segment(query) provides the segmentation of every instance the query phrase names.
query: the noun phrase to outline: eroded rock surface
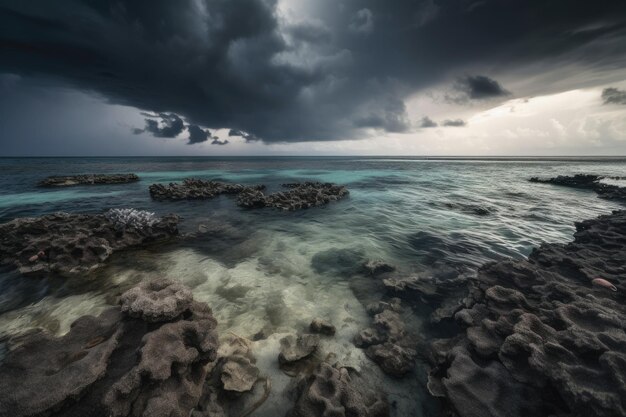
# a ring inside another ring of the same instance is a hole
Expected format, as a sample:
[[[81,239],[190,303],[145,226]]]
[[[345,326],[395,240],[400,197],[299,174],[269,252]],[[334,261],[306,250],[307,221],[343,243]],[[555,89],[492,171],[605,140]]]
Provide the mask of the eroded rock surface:
[[[60,187],[80,185],[91,185],[114,184],[121,184],[135,182],[140,180],[136,174],[129,173],[127,174],[87,174],[64,176],[52,176],[40,181],[38,185],[42,187]]]
[[[380,366],[385,373],[397,377],[401,377],[413,370],[417,353],[415,349],[416,343],[415,336],[406,330],[403,320],[400,314],[402,310],[400,299],[392,299],[390,303],[380,302],[368,307],[368,312],[373,315],[372,327],[362,330],[355,336],[354,343],[357,347],[364,349],[367,356]]]
[[[558,176],[553,178],[545,179],[534,177],[529,180],[532,182],[541,183],[545,183],[583,189],[588,189],[596,192],[600,198],[612,200],[626,201],[626,187],[622,187],[612,184],[603,183],[601,180],[606,179],[624,179],[622,178],[614,178],[585,174],[578,174],[573,176]]]
[[[299,336],[289,335],[280,340],[281,350],[278,359],[279,359],[279,363],[284,364],[292,363],[308,357],[316,351],[319,345],[319,336],[312,334],[297,335]]]
[[[290,191],[272,193],[268,195],[256,190],[248,190],[240,194],[238,198],[238,204],[243,207],[251,208],[268,207],[272,207],[287,211],[291,211],[324,205],[342,198],[346,197],[349,193],[346,187],[329,183],[309,182],[299,183],[282,184]]]
[[[53,272],[65,275],[77,275],[87,273],[99,267],[115,251],[146,243],[169,238],[178,234],[178,216],[169,215],[146,222],[138,222],[124,223],[119,221],[119,216],[110,216],[106,213],[102,214],[80,214],[56,213],[33,218],[18,218],[0,225],[0,265],[16,266],[22,274],[37,274]]]
[[[432,393],[447,398],[459,415],[465,417],[545,415],[574,416],[613,416],[626,415],[626,211],[618,212],[578,223],[573,242],[568,244],[546,244],[533,251],[527,260],[517,261],[510,260],[485,265],[471,281],[469,296],[462,302],[460,311],[450,311],[463,330],[457,338],[437,341],[432,346],[433,371],[430,376],[429,387]],[[593,285],[593,279],[602,278],[616,287]]]
[[[341,366],[333,366],[323,361],[310,376],[301,379],[298,388],[298,396],[294,408],[288,413],[288,417],[312,417],[325,416],[348,417],[389,417],[389,406],[386,399],[380,391],[368,386],[367,382],[358,376],[355,372]]]
[[[149,187],[149,191],[152,198],[159,201],[166,200],[176,201],[181,200],[194,200],[211,199],[221,194],[234,195],[244,192],[262,190],[266,187],[262,185],[248,186],[237,184],[220,182],[189,178],[190,179],[184,179],[182,183],[170,183],[169,185],[157,184],[153,184]]]
[[[121,311],[132,317],[139,318],[148,322],[159,322],[171,320],[179,316],[191,306],[193,299],[191,290],[182,284],[161,278],[144,282],[124,293],[121,297]]]
[[[325,335],[330,336],[334,335],[336,333],[336,329],[334,325],[327,321],[323,319],[319,318],[314,318],[310,324],[309,329],[312,333],[321,334]]]
[[[210,309],[204,303],[192,302],[187,308],[169,322],[156,324],[126,315],[118,308],[110,308],[97,317],[85,316],[77,320],[65,336],[56,338],[42,332],[31,333],[14,340],[5,360],[0,368],[0,416],[14,417],[46,415],[55,416],[164,416],[187,416],[198,403],[206,376],[206,366],[215,360],[218,346],[215,320]],[[166,294],[162,300],[165,307],[168,303]]]

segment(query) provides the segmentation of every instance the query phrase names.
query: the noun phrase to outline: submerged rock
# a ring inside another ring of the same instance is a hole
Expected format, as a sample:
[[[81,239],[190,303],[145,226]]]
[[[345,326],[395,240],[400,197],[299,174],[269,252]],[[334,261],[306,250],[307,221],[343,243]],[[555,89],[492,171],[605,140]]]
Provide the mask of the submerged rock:
[[[0,225],[0,265],[6,265],[18,268],[22,274],[39,274],[51,272],[67,275],[75,275],[87,273],[99,267],[114,252],[129,247],[169,238],[177,235],[179,218],[172,214],[159,218],[153,218],[148,222],[136,222],[122,223],[108,212],[104,214],[80,214],[58,213],[32,218],[19,218]]]
[[[319,336],[310,334],[297,335],[299,336],[289,335],[280,340],[281,349],[278,358],[280,364],[287,364],[295,362],[308,357],[316,351],[320,343]]]
[[[470,284],[470,293],[454,316],[463,331],[453,339],[433,344],[432,366],[429,384],[431,391],[448,399],[454,410],[463,417],[546,415],[607,416],[626,415],[626,332],[626,210],[578,223],[573,243],[565,244],[545,244],[531,253],[527,260],[498,262],[484,265]],[[598,286],[598,277],[611,284]]]
[[[393,299],[389,302],[380,302],[368,307],[368,311],[374,315],[372,327],[364,329],[357,334],[354,339],[355,346],[364,349],[367,356],[378,365],[386,373],[395,377],[402,377],[413,370],[417,353],[415,349],[417,343],[414,335],[407,331],[401,316],[400,299]]]
[[[189,179],[184,179],[182,183],[170,183],[169,185],[157,184],[153,184],[149,187],[149,191],[152,198],[159,201],[168,200],[172,201],[185,200],[194,200],[211,199],[221,194],[235,195],[243,192],[247,192],[263,190],[266,187],[262,185],[246,186],[239,184],[234,184],[215,181],[209,181],[191,178]]]
[[[191,306],[193,299],[191,290],[182,284],[173,282],[163,278],[144,282],[124,293],[121,297],[121,311],[132,317],[139,318],[147,322],[161,322],[171,320],[179,316]]]
[[[85,174],[66,176],[51,176],[37,183],[41,187],[58,187],[82,185],[121,184],[135,182],[140,180],[136,174],[128,173],[130,174]]]
[[[151,323],[126,315],[118,308],[110,308],[97,317],[85,316],[74,322],[68,334],[58,339],[44,332],[34,332],[12,341],[12,345],[0,369],[0,416],[16,417],[42,415],[53,416],[187,416],[198,403],[206,375],[206,366],[216,358],[217,344],[216,322],[207,304],[192,302],[186,309],[166,323]]]
[[[348,417],[389,417],[389,406],[387,400],[380,391],[372,387],[355,373],[347,368],[339,366],[333,366],[322,361],[310,376],[302,378],[299,383],[296,403],[294,407],[286,416],[291,417],[312,417],[325,416]]]
[[[382,274],[391,272],[395,271],[395,267],[392,265],[382,260],[369,260],[363,264],[363,271],[367,274],[373,276],[377,276]]]
[[[336,328],[331,323],[320,318],[314,318],[310,324],[309,328],[312,333],[322,334],[330,336],[334,335],[336,332]]]
[[[559,176],[547,179],[543,179],[536,177],[531,178],[529,182],[541,183],[545,183],[576,188],[593,190],[597,193],[599,197],[604,199],[626,201],[626,188],[611,184],[603,183],[600,181],[608,177],[585,174],[577,174],[573,176]],[[624,178],[616,178],[620,180]],[[610,179],[617,179],[615,178],[609,178]]]

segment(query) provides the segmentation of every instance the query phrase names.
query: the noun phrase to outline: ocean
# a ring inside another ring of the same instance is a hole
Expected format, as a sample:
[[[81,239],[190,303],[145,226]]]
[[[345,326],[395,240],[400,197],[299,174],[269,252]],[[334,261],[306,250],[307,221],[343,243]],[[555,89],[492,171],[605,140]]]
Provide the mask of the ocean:
[[[507,258],[522,259],[543,242],[566,242],[571,240],[575,222],[619,209],[618,203],[599,199],[593,192],[530,182],[530,176],[550,177],[583,173],[623,178],[626,169],[626,158],[554,158],[550,159],[338,157],[165,157],[93,158],[0,158],[0,222],[59,211],[97,213],[110,208],[134,208],[162,214],[175,213],[182,217],[180,231],[189,238],[115,254],[104,267],[84,279],[37,279],[20,277],[13,271],[0,271],[0,340],[40,326],[56,334],[64,334],[76,317],[102,312],[125,289],[150,277],[162,276],[182,281],[193,289],[195,299],[209,303],[219,323],[220,334],[234,333],[249,338],[261,332],[267,337],[253,344],[261,372],[272,380],[272,395],[254,415],[265,416],[283,415],[292,403],[280,393],[292,380],[277,368],[278,340],[288,333],[302,332],[314,316],[328,319],[339,329],[336,336],[324,341],[322,351],[363,372],[389,393],[395,416],[437,415],[437,403],[425,392],[426,373],[420,364],[411,376],[398,381],[387,377],[351,342],[355,334],[370,323],[364,306],[379,298],[371,279],[354,271],[364,261],[380,259],[395,266],[400,273],[425,273],[446,267],[473,273],[483,263]],[[228,195],[205,201],[158,202],[150,200],[149,184],[175,182],[190,177],[248,184],[266,184],[270,192],[280,189],[282,183],[302,181],[332,182],[348,186],[350,197],[326,206],[294,212],[283,212],[272,209],[242,209]],[[60,189],[39,189],[36,182],[50,175],[117,172],[139,174],[140,182],[121,185],[80,186]],[[404,317],[411,329],[419,334],[423,319],[417,312]]]

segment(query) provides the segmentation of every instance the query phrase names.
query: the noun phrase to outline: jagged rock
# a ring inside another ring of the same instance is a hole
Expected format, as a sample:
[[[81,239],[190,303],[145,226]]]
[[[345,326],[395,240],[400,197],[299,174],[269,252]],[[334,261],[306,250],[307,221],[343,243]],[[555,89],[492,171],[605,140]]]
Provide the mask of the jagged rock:
[[[153,184],[149,187],[149,191],[152,198],[159,201],[168,200],[174,201],[183,200],[192,200],[211,199],[219,195],[224,194],[234,195],[244,192],[260,191],[266,187],[262,185],[246,186],[239,184],[233,184],[214,181],[209,181],[191,178],[183,180],[182,184],[172,183],[168,185],[158,184]]]
[[[66,176],[52,176],[40,181],[38,185],[42,187],[59,187],[81,185],[121,184],[135,182],[139,181],[139,177],[135,174],[85,174]]]
[[[363,269],[366,274],[374,276],[379,276],[378,275],[394,271],[395,267],[381,260],[370,260],[363,264]]]
[[[167,279],[156,279],[144,282],[124,293],[121,298],[121,310],[132,317],[139,318],[148,322],[156,322],[169,321],[180,316],[184,312],[190,308],[193,298],[191,290],[185,286]]]
[[[299,336],[289,335],[280,340],[281,350],[278,358],[280,364],[284,364],[296,362],[309,356],[317,350],[320,341],[319,336],[311,334],[304,334]]]
[[[401,377],[410,372],[414,367],[417,354],[415,348],[416,340],[414,335],[406,331],[404,323],[400,314],[402,310],[399,299],[395,298],[388,302],[380,302],[368,307],[368,311],[375,316],[371,328],[367,328],[359,332],[354,339],[355,346],[364,349],[367,356],[380,366],[385,373],[397,377]]]
[[[335,326],[328,322],[320,318],[314,318],[310,324],[309,328],[312,333],[322,334],[330,336],[334,335],[336,332]]]
[[[207,365],[216,359],[217,345],[216,322],[207,304],[192,302],[178,320],[165,323],[151,323],[123,314],[119,308],[108,309],[98,317],[86,316],[75,321],[68,334],[58,339],[42,332],[31,333],[14,340],[0,369],[0,417],[40,416],[88,416],[92,417],[127,416],[187,416],[198,403],[205,381]]]
[[[238,204],[243,207],[249,208],[266,207],[272,207],[288,211],[310,208],[327,204],[332,201],[336,201],[350,194],[345,187],[329,183],[306,182],[302,183],[282,184],[290,191],[282,192],[278,192],[267,195],[259,191],[249,190],[239,195],[238,200]]]
[[[587,189],[595,191],[599,197],[604,199],[626,201],[626,187],[621,187],[616,185],[603,183],[600,181],[606,178],[610,178],[601,176],[585,174],[577,174],[573,176],[558,176],[554,178],[544,179],[534,177],[530,179],[531,182],[540,183],[545,183],[576,188]],[[622,178],[611,178],[613,179],[624,179]]]
[[[246,392],[251,390],[259,377],[259,369],[255,366],[256,360],[251,350],[250,343],[245,339],[238,337],[230,336],[220,347],[218,354],[218,359],[221,364],[216,370],[220,375],[220,379],[223,385],[223,389],[227,391],[238,392]]]
[[[431,359],[433,365],[428,386],[447,398],[461,417],[511,415],[616,416],[626,414],[626,287],[626,211],[617,211],[612,214],[578,223],[573,242],[566,244],[545,244],[531,253],[527,260],[514,261],[510,260],[484,265],[470,282],[470,293],[454,316],[463,330],[449,345],[439,342]],[[599,277],[615,286],[616,292],[592,283]]]
[[[124,225],[115,220],[111,220],[107,214],[80,214],[56,213],[33,218],[18,218],[0,225],[0,265],[16,266],[22,274],[39,274],[53,272],[65,275],[85,274],[99,267],[115,251],[142,244],[169,238],[178,234],[178,216],[168,215],[148,223]]]
[[[310,417],[325,416],[348,417],[389,417],[389,406],[385,397],[373,387],[368,387],[367,383],[355,373],[350,371],[346,368],[338,366],[332,366],[327,363],[322,362],[311,375],[300,380],[298,388],[298,397],[294,407],[287,415],[291,417]]]

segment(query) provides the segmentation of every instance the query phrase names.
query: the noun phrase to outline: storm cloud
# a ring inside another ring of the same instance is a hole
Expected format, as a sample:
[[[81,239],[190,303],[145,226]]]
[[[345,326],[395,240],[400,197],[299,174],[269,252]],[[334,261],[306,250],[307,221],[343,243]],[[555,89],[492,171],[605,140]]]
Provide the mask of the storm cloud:
[[[442,122],[443,127],[444,126],[449,127],[461,127],[466,126],[466,122],[464,120],[460,119],[447,119]]]
[[[436,122],[429,118],[429,117],[426,116],[421,119],[419,127],[424,128],[430,128],[437,127],[438,125]]]
[[[409,120],[405,101],[419,90],[472,73],[486,73],[479,68],[497,68],[495,75],[526,65],[541,73],[546,65],[579,65],[598,70],[623,67],[626,32],[626,1],[536,0],[487,1],[453,0],[439,3],[432,0],[358,1],[317,0],[308,2],[305,10],[295,17],[280,8],[290,6],[289,0],[137,0],[132,2],[117,0],[0,0],[0,72],[30,77],[102,96],[110,103],[131,106],[158,114],[159,118],[148,118],[141,130],[159,137],[173,137],[184,131],[185,124],[212,129],[226,128],[239,133],[246,141],[287,142],[362,138],[372,132],[410,132],[420,125]],[[505,97],[506,91],[497,81],[482,75],[465,78],[465,94],[472,99]],[[190,132],[189,143],[203,138]]]
[[[602,93],[602,98],[605,104],[619,104],[626,105],[626,91],[623,91],[616,88],[605,88]]]
[[[211,134],[209,130],[201,128],[200,126],[194,125],[190,125],[186,127],[189,133],[188,142],[189,146],[190,145],[206,142]]]

